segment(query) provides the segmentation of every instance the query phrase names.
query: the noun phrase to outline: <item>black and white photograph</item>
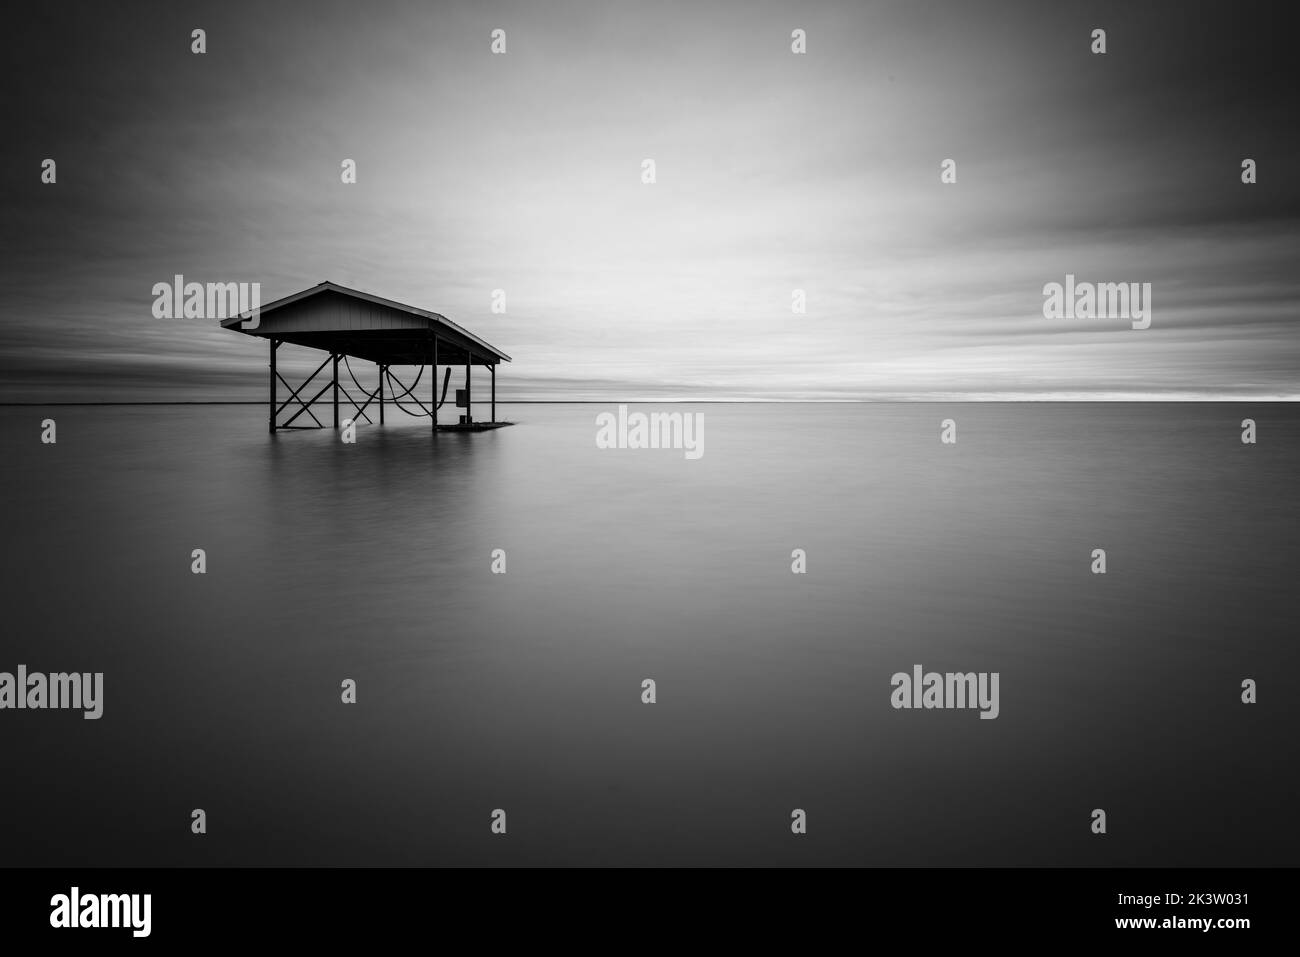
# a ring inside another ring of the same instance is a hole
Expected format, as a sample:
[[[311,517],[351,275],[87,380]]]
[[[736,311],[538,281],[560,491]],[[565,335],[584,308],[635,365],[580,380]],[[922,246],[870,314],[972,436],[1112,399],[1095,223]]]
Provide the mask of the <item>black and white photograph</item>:
[[[410,938],[429,905],[501,927],[573,908],[572,941],[605,947],[654,921],[612,913],[613,902],[733,894],[745,935],[788,923],[805,953],[837,946],[829,924],[783,912],[805,894],[844,900],[880,940],[920,925],[1001,943],[1133,940],[1139,948],[1202,939],[1228,949],[1285,932],[1284,891],[1300,861],[1300,611],[1300,74],[1292,5],[1278,2],[1091,0],[372,0],[47,0],[5,16],[0,251],[0,483],[5,571],[0,586],[0,935],[64,947],[343,942],[324,915],[347,913],[368,947]]]

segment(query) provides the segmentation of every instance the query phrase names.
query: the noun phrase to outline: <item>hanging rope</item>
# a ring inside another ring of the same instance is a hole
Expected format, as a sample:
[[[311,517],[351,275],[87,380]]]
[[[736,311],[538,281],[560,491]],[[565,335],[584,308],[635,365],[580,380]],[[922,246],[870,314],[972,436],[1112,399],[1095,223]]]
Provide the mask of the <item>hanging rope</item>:
[[[412,391],[419,383],[425,367],[421,366],[414,382],[399,395],[394,391],[392,398],[393,404],[400,410],[409,415],[420,417],[431,417],[434,412],[425,410],[411,411],[404,407],[399,400],[401,396],[411,395]],[[403,385],[387,368],[384,373],[391,385],[399,386]]]
[[[348,356],[344,355],[344,363],[348,373],[359,392],[366,395],[368,399],[373,399],[377,397],[379,393],[379,388],[372,392],[367,391],[360,383],[351,369]]]
[[[410,395],[414,388],[417,387],[422,377],[425,367],[420,365],[416,378],[410,387],[404,390],[400,396],[394,396],[394,399]],[[390,368],[386,367],[385,373],[390,383],[394,383],[399,386],[403,384],[392,373]]]
[[[409,387],[405,387],[399,394],[395,387],[404,387],[403,383],[392,374],[390,368],[385,366],[382,374],[393,388],[390,396],[385,397],[384,401],[390,401],[405,414],[417,417],[431,417],[433,412],[422,408],[418,411],[411,411],[401,404],[400,399],[410,395],[419,406],[419,401],[412,396],[413,390],[419,385],[426,367],[421,365],[415,379]],[[368,401],[379,397],[380,387],[371,392],[361,385],[351,368],[348,356],[343,355],[344,363],[348,373],[358,391],[367,396]],[[445,400],[447,382],[444,380],[443,400],[436,400],[436,394],[431,401],[439,408]],[[447,380],[451,377],[448,369]]]

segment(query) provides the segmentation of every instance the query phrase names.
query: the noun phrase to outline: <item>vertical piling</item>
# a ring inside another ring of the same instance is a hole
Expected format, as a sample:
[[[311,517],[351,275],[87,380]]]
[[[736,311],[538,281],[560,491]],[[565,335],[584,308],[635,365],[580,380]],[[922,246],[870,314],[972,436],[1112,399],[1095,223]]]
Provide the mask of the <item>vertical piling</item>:
[[[277,377],[276,354],[279,343],[276,339],[268,336],[269,348],[269,431],[273,434],[276,430]]]
[[[337,430],[339,427],[339,397],[338,376],[339,354],[333,352],[332,357],[333,361],[332,365],[333,371],[333,427]]]

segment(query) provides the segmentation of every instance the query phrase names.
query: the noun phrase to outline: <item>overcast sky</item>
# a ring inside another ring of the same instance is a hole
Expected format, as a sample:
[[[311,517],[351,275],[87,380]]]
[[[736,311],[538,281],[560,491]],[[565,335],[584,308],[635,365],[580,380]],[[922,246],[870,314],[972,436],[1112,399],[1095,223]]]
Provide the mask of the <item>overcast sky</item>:
[[[151,286],[180,272],[189,280],[261,282],[263,303],[327,279],[442,313],[516,358],[497,379],[503,398],[864,398],[962,393],[974,396],[1300,395],[1300,196],[1296,163],[1294,38],[1276,24],[1272,5],[1243,3],[729,2],[223,3],[41,3],[6,19],[0,353],[0,399],[261,399],[265,389],[266,345],[200,320],[155,320]],[[1043,319],[1043,286],[1069,272],[1084,280],[1152,283],[1153,324],[1141,332],[1120,321]],[[1258,185],[1240,183],[1244,157],[1258,160]],[[1107,54],[1090,53],[1092,28],[1107,29]],[[207,30],[207,54],[189,52],[194,27]],[[940,184],[940,163],[957,160],[957,184]],[[807,54],[791,54],[792,29],[807,30]],[[489,52],[492,29],[506,30],[507,54]],[[44,158],[57,160],[57,184],[39,182]],[[791,314],[791,291],[806,289],[807,314]],[[357,161],[358,183],[339,182],[344,158]],[[657,184],[641,183],[643,159],[656,161]],[[507,314],[490,312],[495,288],[506,290]]]

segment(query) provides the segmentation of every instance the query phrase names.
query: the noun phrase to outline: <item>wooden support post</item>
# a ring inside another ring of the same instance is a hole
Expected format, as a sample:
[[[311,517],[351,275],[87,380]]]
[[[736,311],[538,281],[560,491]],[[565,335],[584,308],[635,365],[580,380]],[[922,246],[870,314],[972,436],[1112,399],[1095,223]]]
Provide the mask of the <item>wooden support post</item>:
[[[436,434],[438,426],[438,405],[439,401],[438,390],[438,338],[435,331],[433,335],[432,360],[432,381],[431,404],[432,431]]]
[[[495,406],[496,402],[495,395],[495,363],[489,366],[491,374],[491,422],[495,424],[496,420],[495,413]]]
[[[339,393],[338,384],[338,368],[340,356],[336,353],[332,355],[333,361],[333,427],[337,430],[339,427],[339,418],[338,397]]]
[[[277,391],[276,384],[277,379],[276,354],[279,343],[275,338],[268,338],[269,346],[269,431],[273,434],[276,430]]]
[[[380,424],[383,425],[385,421],[384,404],[384,379],[386,374],[387,366],[380,363],[379,368],[379,380],[378,391],[380,420]]]
[[[465,371],[466,378],[465,383],[466,412],[465,415],[467,425],[472,424],[472,407],[471,384],[472,354],[467,351]]]

